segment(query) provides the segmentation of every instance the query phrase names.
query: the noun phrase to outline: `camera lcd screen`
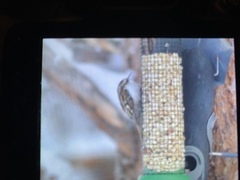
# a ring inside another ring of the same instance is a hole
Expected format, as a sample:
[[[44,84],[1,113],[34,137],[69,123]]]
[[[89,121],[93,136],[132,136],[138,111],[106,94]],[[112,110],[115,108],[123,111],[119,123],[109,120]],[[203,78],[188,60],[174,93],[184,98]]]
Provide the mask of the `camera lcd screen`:
[[[52,179],[99,180],[136,179],[140,176],[154,175],[164,173],[180,172],[186,174],[192,179],[238,179],[237,108],[234,42],[234,38],[166,38],[157,37],[153,38],[44,38],[42,42],[41,112],[40,125],[40,180]]]

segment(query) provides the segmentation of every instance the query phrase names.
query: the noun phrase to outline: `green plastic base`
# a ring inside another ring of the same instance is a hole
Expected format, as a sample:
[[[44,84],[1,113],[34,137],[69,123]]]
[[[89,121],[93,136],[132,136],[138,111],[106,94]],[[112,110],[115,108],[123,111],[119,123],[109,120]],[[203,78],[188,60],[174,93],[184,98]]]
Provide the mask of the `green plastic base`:
[[[154,175],[146,175],[140,176],[139,180],[190,180],[190,177],[188,175],[184,174],[158,174]]]

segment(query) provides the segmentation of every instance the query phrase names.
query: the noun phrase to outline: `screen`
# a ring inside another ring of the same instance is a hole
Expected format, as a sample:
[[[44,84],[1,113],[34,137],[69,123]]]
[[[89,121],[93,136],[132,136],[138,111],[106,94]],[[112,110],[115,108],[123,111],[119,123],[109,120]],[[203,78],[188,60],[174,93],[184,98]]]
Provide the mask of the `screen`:
[[[187,174],[192,179],[238,179],[236,83],[235,68],[234,39],[230,38],[58,38],[52,39],[44,38],[42,44],[41,118],[40,166],[41,170],[40,176],[42,180],[49,179],[103,180],[126,179],[136,179],[140,176],[147,176],[153,174],[179,172]]]

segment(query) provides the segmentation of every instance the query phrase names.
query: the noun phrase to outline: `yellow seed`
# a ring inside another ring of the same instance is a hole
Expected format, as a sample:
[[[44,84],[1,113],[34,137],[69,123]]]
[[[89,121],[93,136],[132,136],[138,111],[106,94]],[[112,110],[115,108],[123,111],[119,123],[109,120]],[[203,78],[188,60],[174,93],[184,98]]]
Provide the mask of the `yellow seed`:
[[[184,126],[183,121],[183,113],[184,109],[183,105],[182,86],[182,75],[181,58],[176,54],[154,53],[156,54],[142,56],[142,86],[145,86],[142,88],[143,126],[143,136],[145,148],[151,148],[151,151],[144,152],[143,158],[144,166],[149,169],[154,169],[156,172],[167,171],[171,172],[184,167],[184,141],[185,139],[183,135]]]

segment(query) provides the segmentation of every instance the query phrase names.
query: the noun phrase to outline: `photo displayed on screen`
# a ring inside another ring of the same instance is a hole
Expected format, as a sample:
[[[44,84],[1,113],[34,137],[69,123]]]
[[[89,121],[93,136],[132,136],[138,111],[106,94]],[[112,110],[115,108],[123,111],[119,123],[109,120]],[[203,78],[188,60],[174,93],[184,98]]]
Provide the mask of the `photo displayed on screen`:
[[[234,42],[233,38],[160,38],[67,38],[43,39],[42,63],[41,118],[40,165],[41,170],[40,179],[45,180],[53,179],[58,180],[129,180],[146,179],[152,176],[171,175],[175,176],[182,175],[192,180],[238,179],[237,111]]]

